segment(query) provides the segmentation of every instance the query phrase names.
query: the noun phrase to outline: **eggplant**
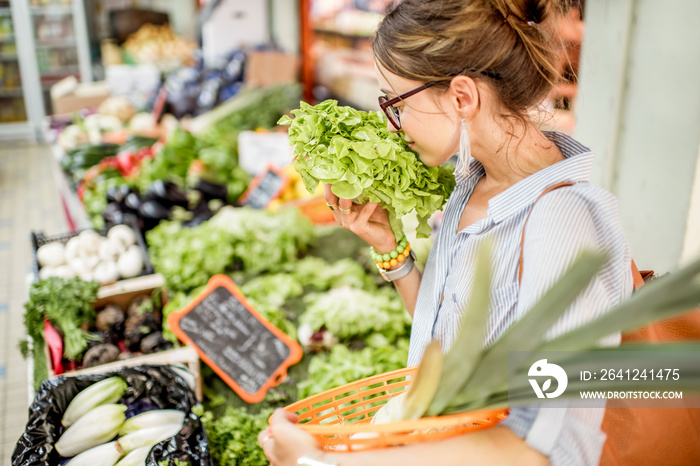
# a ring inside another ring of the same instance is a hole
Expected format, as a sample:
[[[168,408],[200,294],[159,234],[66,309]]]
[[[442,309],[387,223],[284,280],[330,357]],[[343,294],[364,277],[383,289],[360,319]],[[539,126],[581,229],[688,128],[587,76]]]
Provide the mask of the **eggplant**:
[[[110,202],[105,208],[103,212],[103,216],[106,222],[106,223],[114,225],[124,223],[124,212],[123,208],[119,203],[115,202]]]
[[[156,180],[148,188],[146,196],[150,200],[157,200],[162,204],[169,207],[176,205],[184,207],[188,206],[188,199],[185,193],[174,183],[170,181]]]
[[[137,211],[142,203],[142,200],[138,193],[134,192],[130,192],[124,199],[123,203],[125,207],[132,210]]]
[[[193,188],[201,192],[203,197],[207,200],[216,199],[224,200],[225,201],[228,195],[228,188],[224,185],[203,180],[199,180],[198,184]]]
[[[106,193],[106,197],[108,202],[114,202],[121,203],[127,195],[131,193],[132,189],[127,185],[121,185],[117,186],[113,186],[108,188]]]
[[[153,220],[165,220],[170,218],[171,213],[170,209],[159,202],[154,200],[148,200],[141,203],[138,209],[138,212],[141,218]]]

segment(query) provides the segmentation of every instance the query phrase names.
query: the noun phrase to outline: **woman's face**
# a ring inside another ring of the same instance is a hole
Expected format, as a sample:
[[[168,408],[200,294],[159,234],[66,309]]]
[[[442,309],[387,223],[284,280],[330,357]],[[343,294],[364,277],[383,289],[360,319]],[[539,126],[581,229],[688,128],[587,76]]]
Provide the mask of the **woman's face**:
[[[401,130],[411,149],[418,153],[422,161],[429,166],[437,166],[442,164],[459,150],[460,119],[450,104],[444,91],[428,88],[403,100],[394,105],[399,111]],[[376,70],[381,92],[392,98],[419,87],[425,83],[400,77],[390,72],[380,64],[376,64]],[[387,122],[389,130],[396,131],[391,123]]]

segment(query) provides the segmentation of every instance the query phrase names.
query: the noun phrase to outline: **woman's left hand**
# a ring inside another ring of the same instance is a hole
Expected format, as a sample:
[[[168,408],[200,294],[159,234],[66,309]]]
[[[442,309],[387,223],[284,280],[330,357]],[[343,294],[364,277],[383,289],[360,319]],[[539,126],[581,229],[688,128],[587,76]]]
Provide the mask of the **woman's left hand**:
[[[298,416],[281,409],[276,409],[272,417],[270,426],[259,434],[258,441],[272,466],[289,466],[296,465],[299,457],[320,454],[322,451],[317,441],[309,434],[296,425]]]

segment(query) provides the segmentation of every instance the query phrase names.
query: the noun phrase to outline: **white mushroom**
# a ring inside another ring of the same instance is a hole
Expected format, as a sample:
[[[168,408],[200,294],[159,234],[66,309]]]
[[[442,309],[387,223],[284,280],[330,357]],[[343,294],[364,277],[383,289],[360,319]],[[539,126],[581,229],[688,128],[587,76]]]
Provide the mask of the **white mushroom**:
[[[63,244],[59,242],[52,243],[49,243],[42,246],[37,250],[37,259],[40,265],[43,266],[56,267],[65,263],[65,249]]]
[[[70,266],[66,265],[60,265],[54,269],[54,276],[67,279],[70,278],[74,278],[76,275],[74,271],[72,270]]]
[[[115,239],[108,239],[103,241],[99,249],[99,256],[102,261],[111,261],[116,262],[120,255],[125,252],[125,248],[122,243]]]
[[[131,246],[136,243],[136,237],[135,233],[133,229],[126,225],[116,225],[110,229],[107,234],[107,238],[110,240],[114,240],[118,241],[122,244],[125,249]]]
[[[136,245],[133,245],[123,254],[118,258],[117,265],[119,275],[124,278],[131,278],[140,275],[144,264],[140,248]]]
[[[94,280],[101,284],[107,284],[115,282],[118,278],[118,273],[117,266],[115,262],[107,261],[103,261],[98,264],[94,270],[93,275]]]
[[[83,230],[78,236],[80,243],[80,254],[84,256],[91,253],[97,253],[103,240],[103,238],[96,232],[92,230]]]
[[[81,241],[78,236],[74,236],[67,241],[65,245],[65,261],[70,264],[72,260],[78,257],[80,251]]]
[[[76,276],[81,276],[87,273],[91,273],[93,267],[88,267],[88,263],[84,258],[76,257],[67,264],[71,267]]]
[[[39,274],[39,280],[45,280],[53,276],[55,276],[55,267],[45,266],[40,269]]]
[[[94,270],[100,261],[99,255],[96,253],[92,253],[94,254],[81,255],[81,258],[86,268],[90,270]]]

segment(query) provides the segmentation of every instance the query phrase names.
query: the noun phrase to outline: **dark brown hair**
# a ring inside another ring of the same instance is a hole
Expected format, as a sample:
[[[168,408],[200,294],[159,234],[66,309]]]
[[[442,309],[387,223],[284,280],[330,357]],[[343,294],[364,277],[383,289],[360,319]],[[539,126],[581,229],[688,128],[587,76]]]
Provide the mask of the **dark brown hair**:
[[[381,65],[396,75],[409,79],[424,82],[439,81],[435,87],[446,89],[454,75],[465,75],[488,84],[508,114],[524,122],[527,110],[544,99],[560,77],[556,65],[550,30],[545,23],[547,17],[556,13],[551,0],[403,0],[390,9],[376,31],[373,40],[374,55]]]

